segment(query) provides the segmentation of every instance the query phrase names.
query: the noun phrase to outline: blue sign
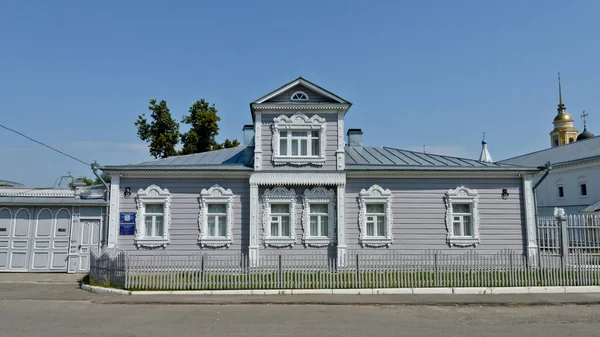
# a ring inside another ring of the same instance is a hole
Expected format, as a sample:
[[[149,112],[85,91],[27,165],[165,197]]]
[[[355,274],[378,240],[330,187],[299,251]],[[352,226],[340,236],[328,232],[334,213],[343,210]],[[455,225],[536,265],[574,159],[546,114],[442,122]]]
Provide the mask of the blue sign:
[[[135,233],[135,224],[120,223],[120,229],[119,234],[122,235],[134,235]]]
[[[120,215],[120,223],[125,224],[135,223],[136,213],[134,212],[121,212]]]

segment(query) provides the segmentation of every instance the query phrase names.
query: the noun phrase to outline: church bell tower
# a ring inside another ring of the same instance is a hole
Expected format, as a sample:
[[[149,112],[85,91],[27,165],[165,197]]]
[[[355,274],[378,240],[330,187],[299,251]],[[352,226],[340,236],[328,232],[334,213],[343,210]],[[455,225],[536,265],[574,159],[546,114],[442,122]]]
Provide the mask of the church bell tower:
[[[575,142],[577,139],[578,134],[578,130],[573,126],[574,122],[570,114],[567,114],[566,107],[563,103],[560,73],[558,75],[559,96],[558,113],[553,121],[554,129],[550,133],[551,143],[551,147],[556,147]]]

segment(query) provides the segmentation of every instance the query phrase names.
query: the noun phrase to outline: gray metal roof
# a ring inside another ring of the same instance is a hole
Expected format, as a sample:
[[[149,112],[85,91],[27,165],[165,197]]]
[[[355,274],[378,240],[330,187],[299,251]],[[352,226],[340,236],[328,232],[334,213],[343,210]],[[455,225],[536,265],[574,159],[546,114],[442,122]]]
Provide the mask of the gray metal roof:
[[[600,158],[600,135],[592,138],[561,146],[530,153],[500,161],[497,163],[536,167],[544,164],[549,161],[553,165],[557,165],[589,159],[596,158]]]
[[[346,146],[346,164],[347,170],[467,170],[480,171],[499,170],[503,171],[508,170],[538,170],[519,166],[484,162],[477,160],[430,154],[378,146],[363,147],[359,146]],[[135,164],[116,166],[107,166],[101,168],[104,170],[207,170],[252,171],[254,164],[253,160],[254,148],[241,146],[235,148],[219,150],[182,156],[177,156]]]
[[[585,208],[580,211],[582,213],[588,213],[600,211],[600,200],[598,200],[598,201]]]
[[[345,150],[346,154],[346,166],[348,170],[371,170],[375,169],[380,170],[472,170],[476,171],[489,170],[531,170],[532,168],[510,165],[504,165],[496,163],[491,163],[470,159],[447,156],[398,149],[380,146],[346,146]]]
[[[252,170],[254,165],[254,147],[238,146],[238,147],[180,156],[174,156],[156,160],[133,164],[123,165],[105,166],[100,169],[104,170],[153,170],[160,169],[183,170],[239,170],[243,171]]]

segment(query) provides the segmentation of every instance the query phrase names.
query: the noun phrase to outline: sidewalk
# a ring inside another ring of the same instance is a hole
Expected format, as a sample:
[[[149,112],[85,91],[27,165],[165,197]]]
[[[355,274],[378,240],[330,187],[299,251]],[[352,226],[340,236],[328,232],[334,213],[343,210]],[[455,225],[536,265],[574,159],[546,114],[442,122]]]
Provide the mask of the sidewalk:
[[[65,284],[75,284],[86,275],[82,274],[53,273],[0,273],[0,283],[42,283]]]

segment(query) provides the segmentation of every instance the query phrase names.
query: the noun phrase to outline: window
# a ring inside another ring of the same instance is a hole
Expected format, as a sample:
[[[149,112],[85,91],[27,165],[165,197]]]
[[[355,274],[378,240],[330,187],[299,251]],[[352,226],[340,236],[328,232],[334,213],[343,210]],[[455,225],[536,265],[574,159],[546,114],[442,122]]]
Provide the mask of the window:
[[[272,161],[276,165],[282,165],[286,164],[299,165],[323,165],[325,161],[325,138],[326,122],[324,118],[314,115],[310,118],[301,113],[297,113],[290,117],[284,115],[274,118],[272,126],[273,137],[272,141],[273,153]]]
[[[452,204],[453,222],[453,232],[456,237],[472,237],[473,233],[472,224],[471,218],[472,220],[471,205],[469,204]]]
[[[446,206],[446,217],[447,243],[451,246],[475,246],[480,243],[479,230],[479,221],[478,204],[479,198],[477,190],[471,190],[462,186],[453,190],[449,190],[446,194],[444,199]]]
[[[309,99],[309,98],[307,94],[301,91],[296,91],[298,92],[294,92],[291,96],[291,100],[294,101],[308,101]]]
[[[137,213],[136,218],[135,243],[138,247],[165,247],[170,241],[169,233],[170,217],[170,209],[171,195],[167,189],[162,189],[154,184],[145,189],[140,189],[137,194]]]
[[[382,189],[379,185],[374,185],[368,190],[362,190],[359,194],[359,229],[360,231],[359,240],[362,246],[375,247],[390,246],[393,241],[392,230],[392,191]]]
[[[233,227],[233,205],[234,193],[229,189],[225,189],[218,185],[213,185],[209,190],[203,189],[200,194],[200,211],[198,223],[199,225],[199,233],[198,240],[201,247],[211,247],[215,248],[224,247],[229,247],[233,242],[232,225]]]
[[[587,196],[587,184],[583,183],[585,184],[580,184],[580,195],[583,196]]]
[[[320,131],[294,131],[290,132],[284,131],[280,131],[280,156],[303,157],[311,157],[320,155]]]
[[[263,200],[263,238],[265,246],[280,247],[291,246],[296,243],[295,215],[296,201],[296,195],[293,189],[288,190],[284,187],[275,187],[277,188],[265,190]]]
[[[569,138],[569,143],[573,143],[574,142],[574,138]]]
[[[558,197],[560,198],[564,198],[564,190],[563,186],[558,186]]]
[[[335,227],[336,229],[335,194],[333,189],[328,190],[323,187],[315,187],[315,188],[305,190],[303,198],[303,205],[304,209],[303,218],[303,242],[306,247],[310,246],[317,247],[323,247],[334,244],[336,240]]]
[[[367,236],[372,237],[383,237],[386,235],[385,216],[385,204],[376,203],[372,204],[366,204],[366,224]]]

